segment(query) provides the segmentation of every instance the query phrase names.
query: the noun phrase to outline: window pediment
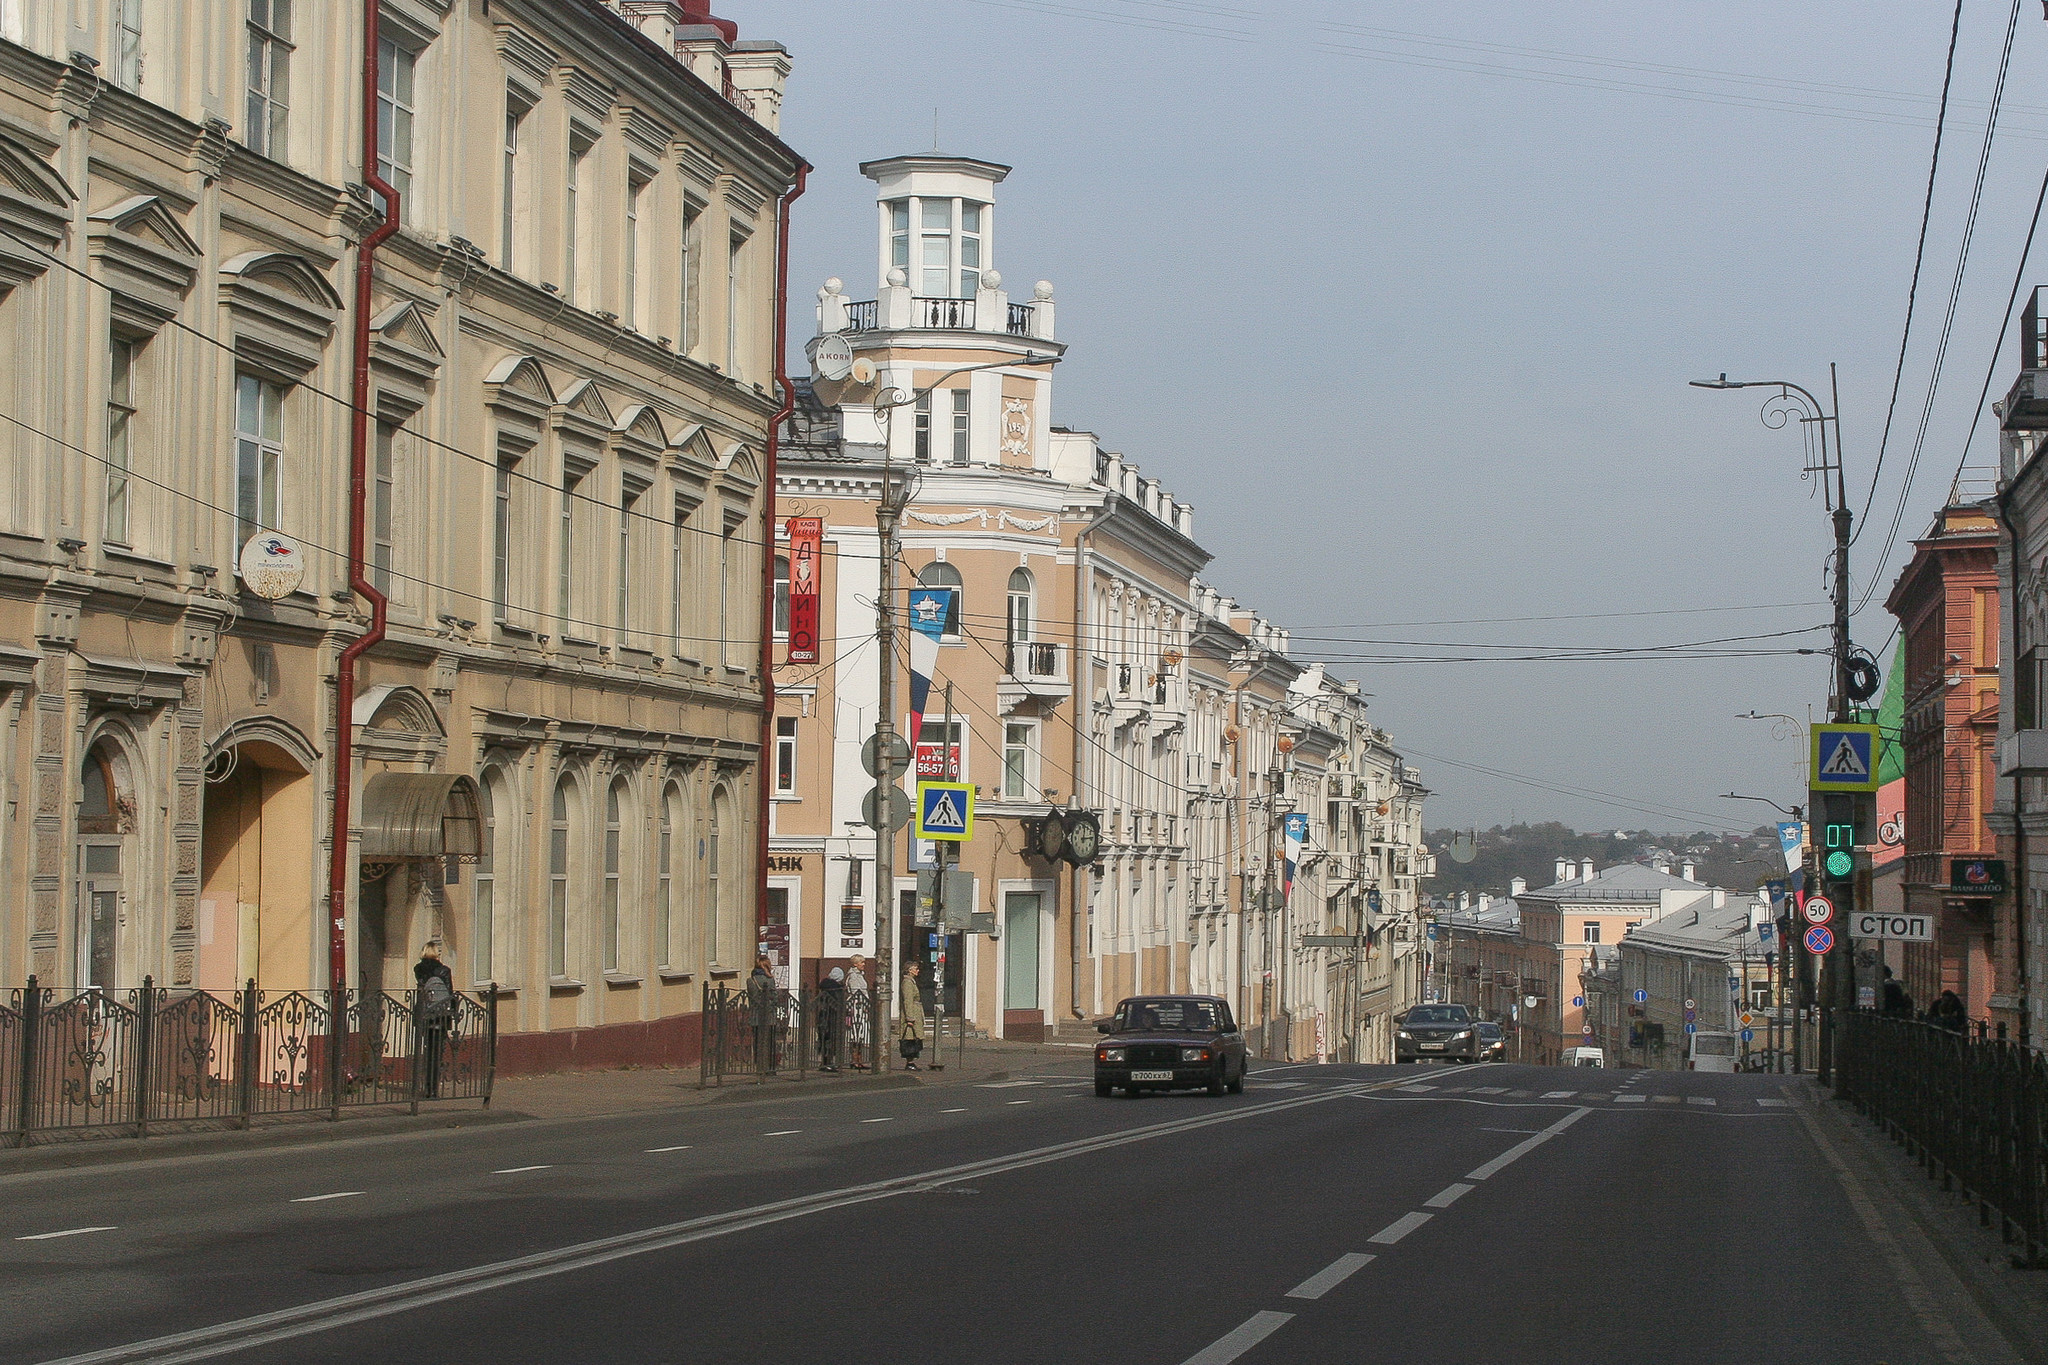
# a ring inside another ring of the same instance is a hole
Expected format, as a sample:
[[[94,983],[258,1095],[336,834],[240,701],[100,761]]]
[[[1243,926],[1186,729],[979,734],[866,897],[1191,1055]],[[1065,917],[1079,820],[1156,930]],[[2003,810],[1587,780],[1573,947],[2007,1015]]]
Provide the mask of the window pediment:
[[[371,358],[382,390],[390,391],[409,412],[422,407],[436,379],[445,356],[428,323],[426,310],[418,301],[404,300],[388,306],[371,320],[372,344]]]
[[[535,426],[541,425],[556,404],[555,395],[543,369],[533,357],[526,355],[509,355],[497,362],[484,379],[485,403],[505,415],[514,415]]]
[[[649,405],[637,404],[626,409],[615,426],[613,437],[613,448],[623,462],[642,468],[650,475],[658,468],[667,438],[659,417]]]
[[[78,197],[61,176],[39,156],[8,139],[0,136],[0,229],[0,294],[41,274],[51,263],[30,246],[54,252],[64,237],[72,202]],[[31,245],[27,248],[13,238]]]
[[[292,378],[301,378],[315,367],[342,311],[342,302],[322,272],[305,259],[281,252],[246,252],[226,262],[221,271],[223,293],[233,314],[238,354],[260,366]]]
[[[761,482],[761,467],[753,451],[744,442],[733,442],[724,449],[719,461],[725,483],[732,488],[750,493],[759,489]]]
[[[717,473],[719,465],[718,455],[703,425],[691,424],[681,429],[669,443],[669,462],[672,473],[680,480],[692,485],[700,491],[707,487],[711,478]]]
[[[143,332],[153,332],[176,315],[197,276],[202,251],[159,197],[136,194],[91,214],[88,222],[89,252],[104,282],[114,291],[113,309],[116,322]]]
[[[602,444],[611,434],[615,423],[609,407],[594,381],[587,379],[580,379],[573,382],[563,393],[552,415],[553,425],[565,435],[578,436]]]

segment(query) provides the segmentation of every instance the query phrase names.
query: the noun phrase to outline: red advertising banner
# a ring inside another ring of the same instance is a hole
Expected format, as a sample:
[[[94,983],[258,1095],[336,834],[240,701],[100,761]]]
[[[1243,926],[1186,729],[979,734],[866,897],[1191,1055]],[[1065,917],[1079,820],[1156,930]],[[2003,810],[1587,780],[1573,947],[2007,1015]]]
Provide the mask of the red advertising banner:
[[[788,640],[787,661],[793,663],[815,663],[819,661],[819,569],[822,535],[822,517],[792,517],[788,522],[790,568],[787,633]]]

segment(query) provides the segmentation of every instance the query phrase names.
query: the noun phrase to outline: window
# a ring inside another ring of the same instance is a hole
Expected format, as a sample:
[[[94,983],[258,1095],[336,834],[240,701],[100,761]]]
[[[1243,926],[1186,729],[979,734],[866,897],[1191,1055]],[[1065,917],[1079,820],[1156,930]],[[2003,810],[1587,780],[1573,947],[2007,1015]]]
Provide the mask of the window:
[[[523,187],[520,171],[520,153],[525,118],[530,106],[522,104],[508,88],[505,109],[502,166],[500,241],[500,266],[509,273],[514,269],[519,197]]]
[[[495,905],[495,840],[496,778],[488,772],[479,788],[480,842],[473,882],[473,922],[472,945],[473,981],[494,980],[493,943],[493,920]]]
[[[798,717],[777,717],[776,724],[775,767],[775,791],[779,794],[794,794],[796,787]]]
[[[579,191],[585,160],[595,140],[579,132],[572,132],[569,148],[565,186],[565,213],[563,229],[564,273],[563,285],[564,295],[571,303],[581,305],[583,301],[579,281],[579,242],[583,226]]]
[[[563,635],[571,634],[573,611],[573,570],[575,507],[582,475],[565,469],[562,480],[558,544],[557,607],[558,628]]]
[[[675,786],[671,783],[664,792],[660,811],[658,860],[657,865],[655,945],[658,965],[666,966],[672,962],[672,917],[674,833],[678,820],[678,798]]]
[[[624,490],[621,497],[616,570],[617,574],[615,611],[619,642],[623,647],[631,624],[630,609],[631,604],[630,589],[632,573],[632,528],[637,515],[638,491]]]
[[[920,463],[931,463],[931,451],[932,394],[928,391],[917,394],[914,407],[915,423],[915,440],[914,449],[915,459]]]
[[[570,778],[562,777],[556,784],[552,800],[549,857],[549,901],[548,946],[550,976],[560,979],[568,976],[568,877],[570,846]]]
[[[721,663],[728,667],[734,666],[732,620],[734,596],[732,580],[734,537],[740,523],[729,520],[720,541],[719,553],[719,638]]]
[[[684,539],[686,530],[687,510],[679,498],[674,506],[670,551],[670,620],[671,654],[679,658],[689,656],[684,647]]]
[[[984,205],[972,202],[963,202],[961,208],[960,239],[960,254],[961,272],[960,295],[971,299],[979,289],[981,284],[982,245],[981,228]]]
[[[2048,707],[2044,707],[2043,668],[2044,659],[2040,647],[2026,650],[2019,658],[2015,681],[2015,729],[2048,729]]]
[[[1586,921],[1582,923],[1583,943],[1591,945],[1601,944],[1601,924],[1596,921]]]
[[[142,77],[141,30],[142,0],[113,0],[114,57],[113,78],[117,86],[130,91],[139,91]]]
[[[917,585],[925,587],[950,587],[954,589],[951,606],[942,629],[942,637],[957,640],[960,636],[960,622],[963,605],[962,577],[956,567],[943,561],[934,561],[920,570],[917,576]]]
[[[743,253],[749,238],[736,232],[730,239],[727,276],[727,372],[736,380],[743,378],[742,347],[746,340],[743,300]]]
[[[903,268],[907,273],[909,266],[909,235],[910,209],[908,200],[898,200],[888,203],[890,222],[890,268]]]
[[[278,528],[280,469],[282,458],[282,388],[245,373],[237,378],[236,437],[236,525],[235,551],[262,527]]]
[[[772,626],[775,639],[786,639],[789,633],[790,615],[790,563],[787,556],[778,555],[774,558],[773,577],[774,592]]]
[[[622,839],[621,806],[625,783],[623,777],[612,782],[607,794],[602,903],[603,915],[604,970],[616,973],[620,964],[621,849]]]
[[[919,293],[923,297],[942,298],[952,296],[952,201],[944,199],[920,199],[920,263],[921,271]]]
[[[971,447],[971,392],[965,388],[957,388],[952,391],[952,464],[964,465],[969,462]]]
[[[1032,760],[1035,747],[1035,725],[1014,722],[1005,724],[1005,735],[1002,796],[1006,800],[1027,800],[1031,798],[1033,786]]]
[[[371,506],[371,579],[376,590],[388,597],[391,592],[393,557],[394,449],[398,426],[393,423],[379,421],[376,429]]]
[[[495,619],[504,620],[508,613],[512,572],[512,483],[518,462],[515,457],[501,455],[495,472],[493,542],[493,602]]]
[[[1028,570],[1021,567],[1010,573],[1008,584],[1008,641],[1012,646],[1028,643],[1033,639],[1033,611],[1034,579]]]
[[[646,176],[629,174],[625,208],[624,257],[624,288],[620,308],[625,326],[634,327],[641,315],[639,266],[641,251],[641,195],[649,181]]]
[[[131,433],[135,415],[133,403],[133,370],[140,343],[117,337],[111,341],[107,412],[104,540],[123,545],[130,544],[130,509]]]
[[[1751,981],[1749,987],[1751,1008],[1755,1010],[1768,1010],[1771,1005],[1771,989],[1768,981]]]
[[[698,275],[701,257],[700,221],[703,207],[686,200],[681,235],[681,289],[678,342],[677,349],[682,354],[688,355],[700,336],[697,315],[699,288]]]
[[[415,107],[414,95],[416,54],[387,37],[379,40],[378,63],[378,174],[401,195],[401,217],[405,214],[412,183]]]
[[[258,154],[281,159],[286,149],[291,41],[292,0],[249,0],[247,30],[247,93],[244,131],[245,145]]]
[[[727,944],[723,930],[724,910],[721,893],[721,840],[728,817],[728,799],[723,788],[713,794],[705,853],[710,962],[722,965],[727,953],[736,953],[738,944]]]

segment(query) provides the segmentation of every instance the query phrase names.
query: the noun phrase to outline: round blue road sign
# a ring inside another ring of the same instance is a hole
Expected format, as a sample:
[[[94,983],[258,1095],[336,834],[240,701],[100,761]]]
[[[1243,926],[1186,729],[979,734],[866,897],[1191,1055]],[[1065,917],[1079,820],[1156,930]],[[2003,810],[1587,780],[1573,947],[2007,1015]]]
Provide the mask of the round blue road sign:
[[[1744,1028],[1741,1032],[1741,1040],[1746,1044],[1754,1041],[1754,1030],[1749,1028]]]
[[[1583,1008],[1585,1005],[1585,998],[1582,995],[1573,997],[1571,1003],[1574,1008]]]
[[[1684,1031],[1689,1035],[1697,1032],[1697,1027],[1696,1023],[1689,1022],[1684,1025]]]
[[[1634,993],[1633,998],[1635,1003],[1640,1004],[1646,1003],[1648,996],[1647,990],[1643,989],[1637,989]]]
[[[1808,951],[1817,955],[1823,955],[1829,952],[1834,945],[1834,933],[1827,924],[1815,924],[1805,932],[1804,941]]]

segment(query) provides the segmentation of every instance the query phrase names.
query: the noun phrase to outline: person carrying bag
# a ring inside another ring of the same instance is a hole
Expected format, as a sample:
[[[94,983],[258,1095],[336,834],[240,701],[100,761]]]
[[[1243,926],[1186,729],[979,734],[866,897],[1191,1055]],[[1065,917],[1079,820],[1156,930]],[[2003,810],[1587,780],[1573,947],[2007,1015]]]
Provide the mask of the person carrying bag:
[[[921,1055],[926,1033],[926,1017],[919,982],[920,963],[912,961],[907,964],[901,987],[901,1018],[899,1028],[899,1051],[905,1062],[905,1070],[920,1070],[916,1059]]]

